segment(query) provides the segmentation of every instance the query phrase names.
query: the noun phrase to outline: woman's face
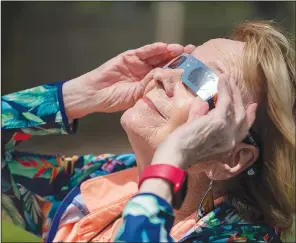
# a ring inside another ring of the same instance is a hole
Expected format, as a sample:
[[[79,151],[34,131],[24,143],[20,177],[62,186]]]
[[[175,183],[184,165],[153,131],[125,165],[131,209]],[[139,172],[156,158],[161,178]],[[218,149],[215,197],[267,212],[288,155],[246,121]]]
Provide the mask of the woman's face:
[[[190,105],[195,96],[188,88],[181,83],[180,78],[183,71],[176,69],[156,69],[151,72],[153,72],[152,78],[145,91],[144,97],[137,102],[134,107],[127,110],[123,115],[121,119],[122,126],[126,131],[137,158],[138,166],[142,168],[149,164],[156,148],[166,137],[170,133],[177,127],[187,121]],[[201,61],[215,72],[218,76],[222,73],[226,73],[240,82],[242,79],[241,66],[244,43],[225,39],[215,39],[209,41],[198,47],[191,54]]]

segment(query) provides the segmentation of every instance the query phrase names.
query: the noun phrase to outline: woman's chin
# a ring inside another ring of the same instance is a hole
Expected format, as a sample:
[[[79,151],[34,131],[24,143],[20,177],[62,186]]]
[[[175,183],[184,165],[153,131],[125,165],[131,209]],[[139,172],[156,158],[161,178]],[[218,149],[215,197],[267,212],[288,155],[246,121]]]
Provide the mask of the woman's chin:
[[[146,110],[136,104],[135,106],[129,109],[124,112],[121,118],[121,124],[127,135],[131,146],[136,156],[138,165],[142,168],[150,164],[153,155],[156,149],[163,140],[176,128],[171,121],[160,119],[156,115],[151,114],[149,110]]]

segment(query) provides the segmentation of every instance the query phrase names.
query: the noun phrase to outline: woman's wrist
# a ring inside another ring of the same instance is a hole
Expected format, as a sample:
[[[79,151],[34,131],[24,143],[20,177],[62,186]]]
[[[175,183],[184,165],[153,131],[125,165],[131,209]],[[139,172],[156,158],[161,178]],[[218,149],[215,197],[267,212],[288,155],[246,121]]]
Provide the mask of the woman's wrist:
[[[80,118],[92,113],[96,112],[97,103],[96,98],[96,91],[85,84],[83,76],[65,82],[62,89],[63,95],[64,104],[66,113],[69,120]]]
[[[164,179],[158,178],[151,178],[144,180],[143,183],[142,182],[139,192],[142,193],[152,193],[162,198],[168,202],[170,204],[172,204],[173,195],[171,194],[173,193],[172,184],[168,181]]]
[[[164,143],[160,145],[154,154],[151,164],[168,164],[176,167],[182,169],[186,169],[186,159],[183,155],[181,151],[179,150],[178,145],[168,144]]]

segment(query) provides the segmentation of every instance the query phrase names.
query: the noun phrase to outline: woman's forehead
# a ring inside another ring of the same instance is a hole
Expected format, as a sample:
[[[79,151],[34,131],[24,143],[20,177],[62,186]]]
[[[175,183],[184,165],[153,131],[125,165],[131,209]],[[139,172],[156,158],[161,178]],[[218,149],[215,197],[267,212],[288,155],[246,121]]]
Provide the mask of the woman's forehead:
[[[243,54],[244,42],[234,41],[229,39],[225,39],[219,38],[221,39],[214,39],[210,40],[199,46],[197,46],[191,55],[195,56],[197,58],[214,71],[219,73],[224,72],[231,74],[238,72],[241,68]]]

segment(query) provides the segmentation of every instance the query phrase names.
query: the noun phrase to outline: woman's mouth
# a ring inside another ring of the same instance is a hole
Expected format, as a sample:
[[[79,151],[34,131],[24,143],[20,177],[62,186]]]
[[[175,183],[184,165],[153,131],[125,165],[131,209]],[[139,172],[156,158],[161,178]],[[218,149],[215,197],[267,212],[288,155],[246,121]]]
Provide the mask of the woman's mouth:
[[[146,96],[145,96],[142,98],[143,102],[144,102],[153,110],[159,114],[159,115],[165,119],[161,113],[159,111],[152,101]]]

